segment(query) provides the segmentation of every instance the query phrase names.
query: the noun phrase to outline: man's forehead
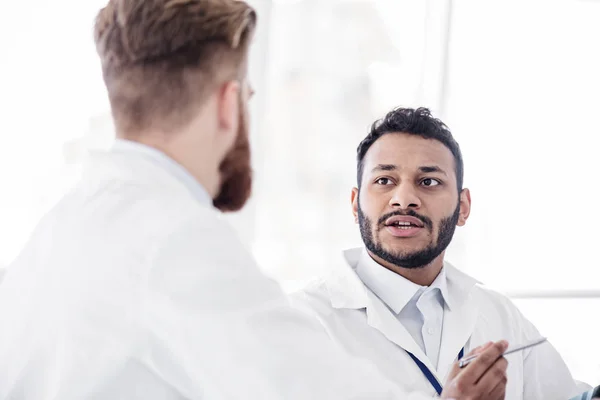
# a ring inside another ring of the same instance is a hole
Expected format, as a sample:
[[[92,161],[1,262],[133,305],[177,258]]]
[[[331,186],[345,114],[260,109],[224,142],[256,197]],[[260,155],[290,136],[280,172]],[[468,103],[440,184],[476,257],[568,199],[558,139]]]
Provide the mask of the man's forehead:
[[[365,155],[365,166],[369,170],[376,166],[381,164],[390,165],[395,165],[400,168],[417,169],[423,166],[436,165],[448,173],[452,172],[455,166],[455,162],[453,154],[444,144],[437,140],[433,139],[427,139],[417,135],[401,133],[389,133],[384,135],[374,142]]]

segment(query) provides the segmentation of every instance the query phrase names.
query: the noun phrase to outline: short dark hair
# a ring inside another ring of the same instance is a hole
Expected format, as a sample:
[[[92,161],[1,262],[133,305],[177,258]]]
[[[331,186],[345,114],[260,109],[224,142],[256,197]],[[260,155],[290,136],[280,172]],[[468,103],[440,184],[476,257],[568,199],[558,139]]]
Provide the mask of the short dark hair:
[[[357,177],[358,187],[360,188],[362,182],[363,168],[363,161],[366,154],[370,147],[382,136],[389,133],[399,133],[419,136],[427,139],[431,139],[439,141],[449,149],[453,155],[455,160],[455,168],[458,192],[462,191],[464,168],[462,156],[459,145],[454,139],[448,127],[440,120],[432,116],[430,110],[426,108],[396,108],[388,113],[385,117],[374,122],[367,137],[359,144],[357,151]]]

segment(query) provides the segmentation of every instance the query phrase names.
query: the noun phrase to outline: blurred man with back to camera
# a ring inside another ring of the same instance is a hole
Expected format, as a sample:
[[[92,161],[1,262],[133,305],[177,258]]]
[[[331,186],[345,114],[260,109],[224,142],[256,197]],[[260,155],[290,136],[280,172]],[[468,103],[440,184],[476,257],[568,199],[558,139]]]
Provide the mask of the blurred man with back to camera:
[[[400,380],[406,391],[421,391],[434,395],[442,392],[442,385],[452,374],[454,362],[468,350],[492,340],[506,340],[514,346],[541,338],[540,333],[507,298],[482,286],[474,279],[444,261],[445,251],[452,239],[456,227],[466,223],[470,213],[471,199],[469,190],[463,187],[463,161],[460,149],[446,125],[425,109],[397,108],[373,124],[370,133],[358,146],[357,169],[357,187],[352,190],[351,201],[354,218],[360,229],[364,247],[346,251],[329,276],[293,296],[299,306],[314,312],[335,341],[348,352],[374,362],[383,374]],[[544,343],[507,356],[508,364],[497,370],[508,381],[505,388],[488,386],[477,394],[486,399],[564,400],[588,388],[585,384],[577,385],[559,354],[550,343]]]

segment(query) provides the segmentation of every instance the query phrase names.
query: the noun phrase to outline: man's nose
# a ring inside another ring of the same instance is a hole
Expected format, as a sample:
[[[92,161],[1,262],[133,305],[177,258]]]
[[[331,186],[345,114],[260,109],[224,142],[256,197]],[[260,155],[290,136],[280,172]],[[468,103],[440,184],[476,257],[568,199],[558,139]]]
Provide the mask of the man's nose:
[[[398,185],[392,194],[389,205],[393,208],[408,209],[418,209],[421,205],[421,201],[413,184],[406,183]]]

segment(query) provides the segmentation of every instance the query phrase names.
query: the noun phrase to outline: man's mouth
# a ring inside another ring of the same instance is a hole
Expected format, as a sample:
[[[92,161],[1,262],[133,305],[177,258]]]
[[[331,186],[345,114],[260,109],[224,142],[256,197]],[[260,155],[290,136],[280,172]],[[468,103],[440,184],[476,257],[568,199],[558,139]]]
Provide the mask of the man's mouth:
[[[385,226],[392,226],[397,227],[403,229],[410,229],[411,227],[420,228],[424,227],[423,222],[419,219],[415,217],[409,216],[398,215],[388,218],[385,222]]]
[[[387,231],[393,236],[400,238],[407,238],[415,236],[422,232],[424,226],[423,222],[419,219],[415,217],[402,215],[397,215],[389,218],[384,223]]]
[[[403,222],[399,221],[386,226],[391,226],[396,227],[402,229],[409,229],[412,227],[419,227],[416,225],[412,224],[408,222]]]

